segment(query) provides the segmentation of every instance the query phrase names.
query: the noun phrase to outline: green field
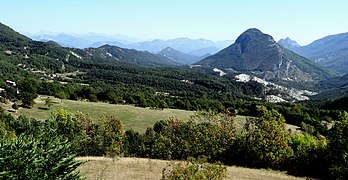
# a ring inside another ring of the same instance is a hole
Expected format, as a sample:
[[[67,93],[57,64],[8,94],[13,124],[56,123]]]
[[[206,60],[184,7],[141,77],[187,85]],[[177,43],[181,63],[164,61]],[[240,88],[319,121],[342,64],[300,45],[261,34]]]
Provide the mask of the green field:
[[[52,111],[62,107],[71,112],[75,113],[79,111],[90,116],[93,120],[97,120],[100,117],[104,115],[113,116],[117,117],[124,124],[126,129],[133,129],[140,132],[144,132],[147,127],[152,127],[156,121],[168,119],[170,117],[176,117],[183,120],[188,120],[191,115],[194,115],[194,112],[190,111],[172,109],[156,110],[148,108],[144,108],[136,107],[129,105],[117,105],[99,102],[74,101],[70,100],[62,100],[53,98],[53,104],[49,110],[39,109],[39,107],[45,107],[45,100],[48,96],[39,96],[35,101],[36,103],[32,109],[21,108],[15,113],[11,113],[16,117],[23,115],[33,118],[43,120],[47,119]],[[4,108],[10,109],[11,104]]]
[[[45,120],[49,118],[51,112],[59,108],[63,108],[73,113],[75,113],[79,111],[90,116],[94,120],[96,120],[102,116],[106,115],[109,116],[114,116],[121,120],[127,130],[132,129],[139,132],[145,132],[147,127],[153,127],[154,123],[161,120],[165,120],[171,117],[176,117],[182,120],[189,120],[191,116],[195,114],[195,112],[191,111],[172,109],[157,110],[148,108],[142,108],[129,105],[118,105],[100,102],[75,101],[69,100],[63,100],[51,97],[54,102],[49,111],[39,107],[45,107],[45,99],[49,96],[39,96],[35,101],[36,103],[32,109],[21,108],[16,112],[11,112],[12,115],[16,117],[23,115],[27,117],[41,120]],[[238,115],[235,118],[236,126],[237,130],[241,130],[246,122],[246,117]],[[292,131],[296,133],[299,127],[291,125],[287,125],[287,129],[292,129]],[[10,104],[4,105],[1,106],[5,109],[12,109]]]

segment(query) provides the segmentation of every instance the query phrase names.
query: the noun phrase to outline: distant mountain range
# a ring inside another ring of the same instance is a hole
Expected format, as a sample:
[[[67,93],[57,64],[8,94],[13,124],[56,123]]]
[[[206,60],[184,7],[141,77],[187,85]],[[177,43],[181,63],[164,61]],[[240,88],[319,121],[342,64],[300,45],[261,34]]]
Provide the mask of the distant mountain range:
[[[155,54],[150,53],[146,51],[139,51],[132,49],[121,48],[116,46],[104,45],[103,46],[96,48],[87,48],[83,50],[87,52],[87,54],[88,54],[93,56],[89,58],[91,59],[98,59],[102,61],[117,62],[117,61],[140,65],[143,66],[147,67],[170,66],[178,66],[183,65],[183,63],[177,62],[172,59],[163,56],[159,56]]]
[[[286,81],[299,82],[317,81],[323,79],[334,76],[335,74],[311,61],[296,54],[282,47],[277,43],[274,40],[269,34],[263,34],[260,30],[253,28],[254,29],[249,29],[240,35],[237,39],[235,43],[213,55],[206,58],[194,64],[199,65],[204,67],[217,68],[227,72],[231,72],[253,74],[266,79],[281,79]]]
[[[157,54],[158,56],[162,56],[170,59],[181,64],[192,64],[199,61],[200,60],[204,58],[202,57],[196,56],[188,54],[181,52],[169,47],[166,48],[162,50],[158,53]]]
[[[121,44],[127,44],[134,43],[139,41],[139,39],[133,38],[127,36],[119,35],[109,35],[92,33],[82,34],[77,34],[59,33],[45,32],[41,32],[36,34],[29,33],[25,33],[23,34],[27,36],[34,40],[39,41],[54,41],[64,47],[77,48],[81,48],[96,47],[92,45],[94,44],[98,44],[98,42],[117,42]],[[104,43],[99,43],[101,44],[98,47],[106,44]]]
[[[53,41],[42,42],[40,41],[34,41],[4,25],[0,23],[0,57],[6,57],[6,59],[12,59],[12,61],[15,65],[22,64],[29,68],[38,69],[42,68],[44,63],[48,67],[55,68],[55,70],[59,70],[60,68],[64,68],[66,63],[72,61],[95,61],[102,62],[125,63],[134,64],[147,67],[176,66],[184,65],[169,58],[157,55],[149,52],[123,48],[115,46],[105,45],[98,48],[93,48],[79,49],[62,47]]]
[[[317,85],[318,89],[329,90],[327,95],[343,95],[348,94],[348,75],[341,77],[334,77],[335,74],[312,61],[298,55],[276,43],[271,36],[263,33],[257,29],[249,29],[239,36],[235,43],[220,51],[213,55],[206,52],[203,57],[191,55],[171,47],[165,47],[156,54],[148,52],[108,45],[103,45],[96,48],[88,48],[80,49],[76,48],[62,47],[55,42],[50,40],[46,42],[35,41],[15,31],[9,27],[0,23],[0,66],[5,74],[11,73],[24,75],[30,71],[41,72],[68,72],[77,68],[93,69],[100,66],[107,68],[110,63],[114,64],[126,71],[128,67],[138,67],[140,66],[153,68],[160,67],[187,67],[183,64],[192,64],[188,67],[204,67],[201,70],[222,76],[226,76],[226,78],[236,77],[235,74],[229,72],[250,74],[250,77],[258,76],[267,80],[274,80],[278,82],[301,86],[303,82],[312,84],[319,81]],[[294,41],[286,39],[283,44],[289,43],[288,49],[295,47],[300,48]],[[186,42],[196,41],[185,38],[172,40],[172,43],[188,41]],[[344,37],[342,41],[336,40],[334,44],[345,44]],[[162,44],[170,43],[158,39],[155,43]],[[208,46],[210,41],[202,40],[203,45],[205,41]],[[107,72],[106,74],[98,74],[101,76],[108,76]]]
[[[289,39],[287,40],[280,40],[278,43],[284,47],[298,54],[316,62],[342,75],[348,73],[348,33],[343,33],[341,34],[333,35],[322,38],[315,41],[308,45],[304,46],[297,46],[292,44],[293,41]]]
[[[62,33],[58,34],[43,32],[44,33],[34,34],[27,33],[26,35],[31,38],[38,41],[47,41],[51,40],[56,42],[65,47],[78,48],[87,48],[91,47],[96,48],[107,44],[109,45],[118,46],[123,48],[134,49],[141,51],[148,51],[153,53],[157,53],[166,48],[169,47],[188,54],[196,56],[202,56],[208,53],[213,54],[233,43],[233,41],[224,41],[214,42],[210,40],[202,39],[179,38],[167,40],[158,39],[150,41],[142,41],[132,38],[126,36],[118,35],[111,36],[107,35],[101,35],[92,33],[86,34],[68,34]]]

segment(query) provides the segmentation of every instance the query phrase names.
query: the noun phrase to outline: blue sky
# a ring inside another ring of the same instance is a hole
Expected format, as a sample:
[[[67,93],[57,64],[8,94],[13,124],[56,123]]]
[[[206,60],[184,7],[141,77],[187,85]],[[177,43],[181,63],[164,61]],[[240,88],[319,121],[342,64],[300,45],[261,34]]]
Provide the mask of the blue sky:
[[[214,40],[232,40],[247,29],[253,27],[258,28],[265,33],[272,35],[277,40],[281,38],[289,37],[304,45],[327,35],[348,32],[348,1],[343,0],[265,0],[161,0],[2,0],[0,8],[0,22],[4,23],[17,31],[35,33],[43,31],[74,33],[87,33],[120,34],[143,39],[167,39],[180,37],[203,38]]]

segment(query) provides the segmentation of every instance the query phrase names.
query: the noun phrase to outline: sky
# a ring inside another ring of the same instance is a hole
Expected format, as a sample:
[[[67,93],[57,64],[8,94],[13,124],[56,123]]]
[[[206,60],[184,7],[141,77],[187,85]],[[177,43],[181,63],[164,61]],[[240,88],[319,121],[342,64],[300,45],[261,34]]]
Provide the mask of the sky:
[[[0,22],[9,26],[20,33],[37,33],[41,31],[72,33],[80,34],[85,33],[112,34],[120,34],[144,40],[157,39],[169,39],[181,37],[187,37],[195,39],[202,38],[216,41],[225,40],[234,40],[242,33],[249,28],[258,28],[263,32],[272,36],[277,40],[288,37],[295,40],[302,45],[306,45],[317,39],[329,35],[348,32],[348,1],[344,0],[1,0],[0,7]]]

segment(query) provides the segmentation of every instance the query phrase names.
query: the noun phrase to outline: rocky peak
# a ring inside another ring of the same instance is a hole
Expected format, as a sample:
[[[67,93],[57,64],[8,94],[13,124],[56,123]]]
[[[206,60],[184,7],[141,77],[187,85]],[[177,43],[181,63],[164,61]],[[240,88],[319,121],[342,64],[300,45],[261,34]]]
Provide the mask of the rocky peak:
[[[292,48],[302,47],[297,43],[297,42],[293,40],[288,37],[284,39],[280,39],[278,42],[278,44],[285,48],[292,50]]]
[[[321,78],[331,76],[317,65],[304,58],[297,55],[292,52],[285,49],[275,42],[272,36],[263,33],[259,30],[255,28],[251,28],[242,33],[237,39],[235,43],[224,49],[212,56],[210,56],[197,63],[204,66],[208,66],[221,69],[225,71],[229,71],[253,74],[266,79],[281,79],[287,81],[299,82],[314,81]]]
[[[237,39],[235,43],[236,44],[238,44],[241,48],[241,52],[244,53],[249,52],[254,45],[259,46],[257,45],[268,47],[275,46],[276,42],[274,40],[270,35],[262,33],[261,31],[255,28],[251,28],[242,33]]]

